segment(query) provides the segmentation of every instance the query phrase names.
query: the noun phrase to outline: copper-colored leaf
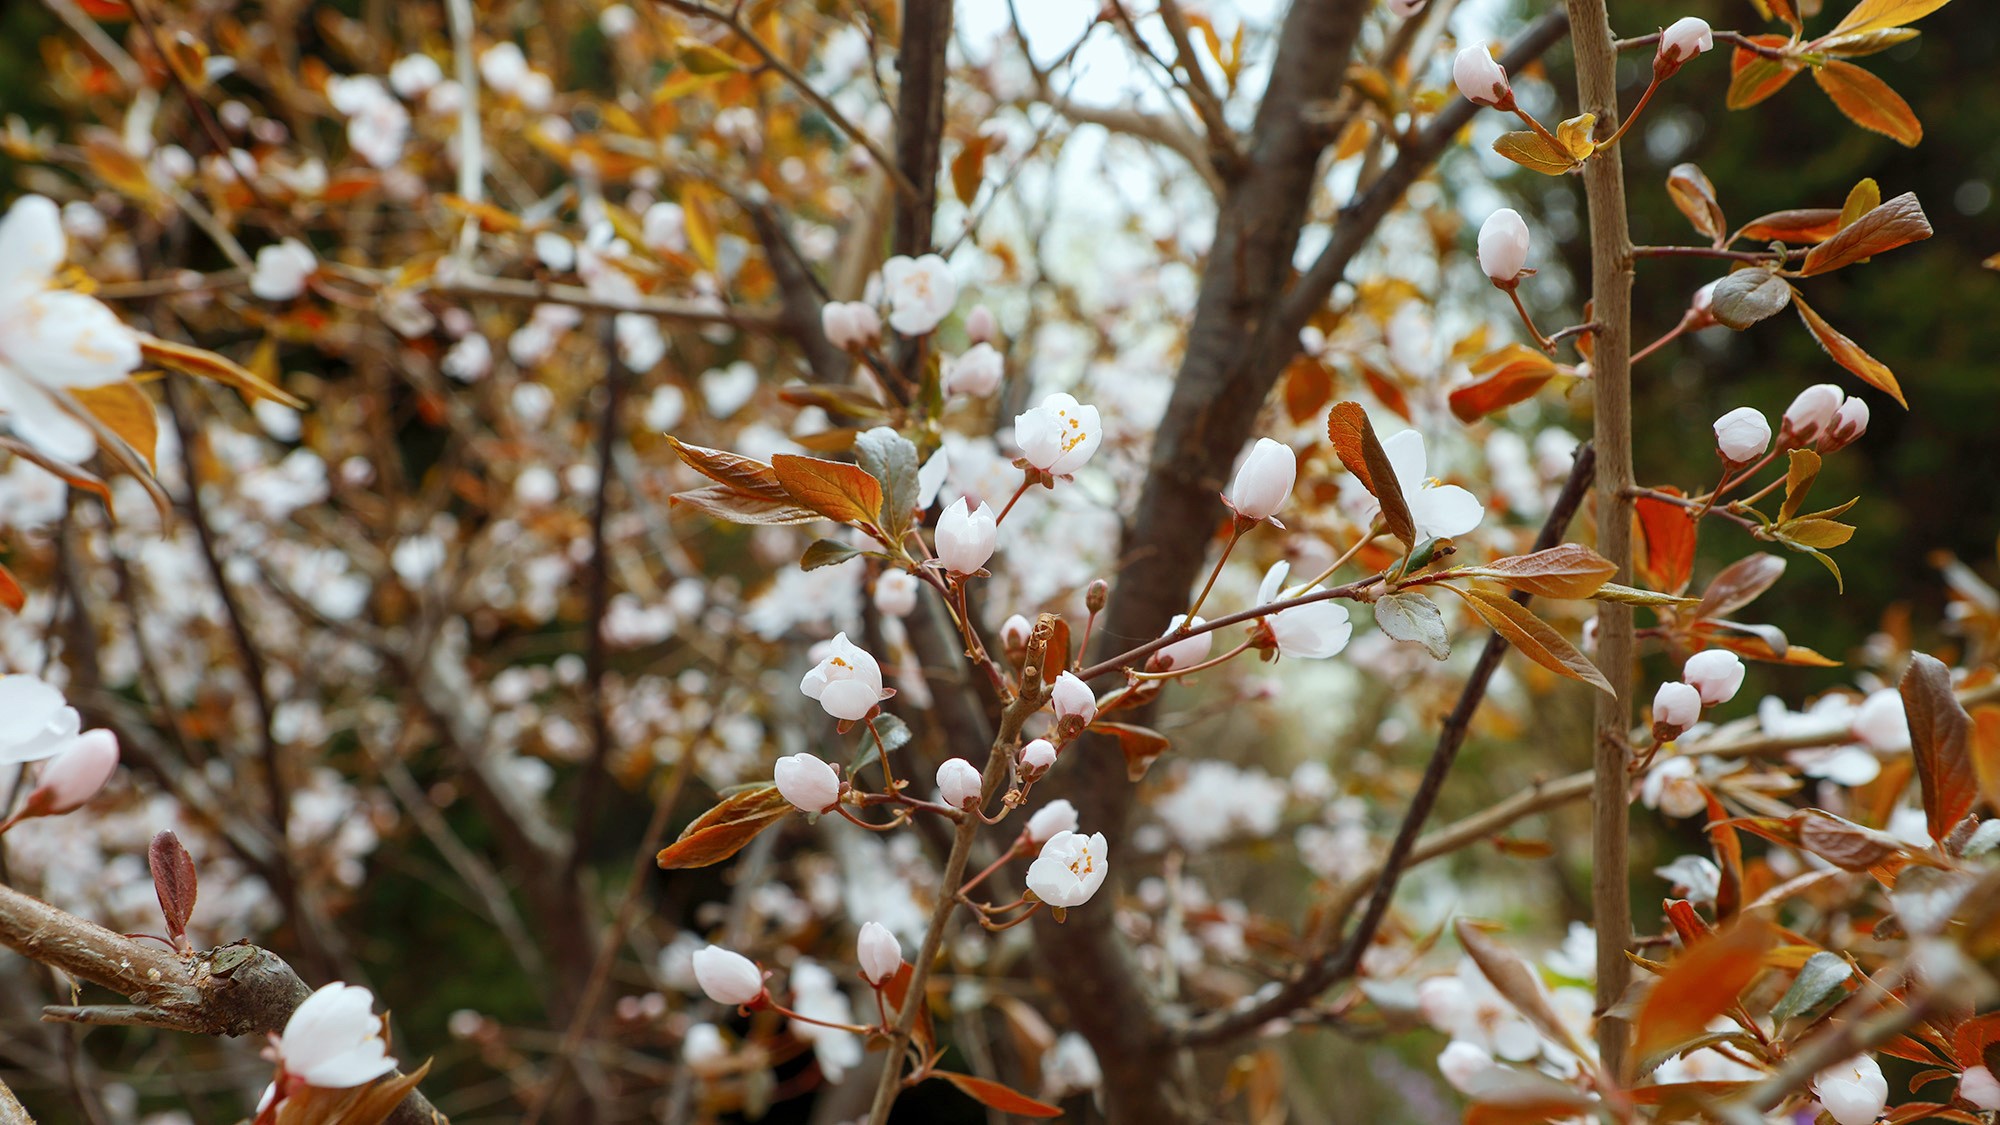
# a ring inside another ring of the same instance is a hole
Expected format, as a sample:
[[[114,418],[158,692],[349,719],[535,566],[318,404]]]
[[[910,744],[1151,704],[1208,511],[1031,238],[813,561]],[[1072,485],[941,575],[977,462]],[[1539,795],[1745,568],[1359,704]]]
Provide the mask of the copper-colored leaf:
[[[1061,1108],[1034,1100],[1000,1083],[966,1074],[936,1069],[932,1074],[945,1080],[970,1097],[982,1104],[1005,1113],[1034,1118],[1051,1118],[1061,1116]]]
[[[1922,125],[1906,101],[1882,80],[1867,70],[1840,60],[1830,59],[1812,70],[1815,81],[1841,111],[1858,125],[1887,136],[1908,147],[1913,147],[1920,142],[1923,134]]]
[[[1474,362],[1470,370],[1483,378],[1449,392],[1448,401],[1453,414],[1463,422],[1470,423],[1498,410],[1530,398],[1553,378],[1557,370],[1554,360],[1544,353],[1516,344],[1510,344]]]
[[[1595,666],[1553,628],[1511,598],[1476,589],[1464,589],[1445,583],[1445,587],[1459,594],[1484,621],[1532,661],[1560,675],[1589,684],[1608,694],[1615,694],[1609,683]]]
[[[1931,237],[1933,231],[1914,193],[1905,193],[1878,206],[1809,251],[1800,269],[1802,276],[1811,276],[1832,271],[1895,248]]]
[[[1802,21],[1793,0],[1764,0],[1771,10],[1772,15],[1788,24],[1796,33],[1802,30]]]
[[[1838,57],[1861,57],[1877,53],[1915,38],[1920,34],[1915,28],[1892,27],[1867,31],[1826,36],[1814,41],[1813,48],[1820,53]]]
[[[1757,242],[1781,241],[1796,244],[1813,244],[1823,241],[1839,231],[1844,224],[1841,210],[1829,208],[1786,209],[1755,218],[1736,234],[1736,238]]]
[[[673,843],[656,854],[656,862],[663,869],[679,869],[709,866],[731,857],[759,833],[793,811],[793,806],[781,796],[774,784],[761,784],[730,794],[688,826]]]
[[[135,333],[144,358],[147,362],[218,382],[231,387],[249,401],[268,399],[293,408],[302,408],[306,403],[226,357],[199,347],[168,341],[143,333]]]
[[[128,380],[101,386],[72,388],[67,392],[100,422],[144,457],[148,466],[157,470],[155,458],[158,435],[158,420],[151,400],[137,384]]]
[[[909,994],[914,978],[914,966],[906,960],[882,986],[890,1011],[900,1012]],[[933,1050],[936,1044],[936,1033],[930,1005],[922,1002],[918,1010],[918,1017],[912,1029],[912,1039],[926,1053]]]
[[[684,462],[704,475],[733,490],[776,501],[790,501],[789,495],[769,464],[734,453],[685,443],[669,435],[666,439],[669,445]]]
[[[1553,176],[1567,174],[1576,164],[1576,158],[1552,145],[1537,132],[1522,130],[1505,133],[1494,141],[1492,150],[1507,159],[1542,174]]]
[[[1827,322],[1801,298],[1795,294],[1794,301],[1801,318],[1813,336],[1832,359],[1867,383],[1889,394],[1902,406],[1908,405],[1897,379],[1889,368]]]
[[[19,613],[24,606],[26,597],[25,592],[13,574],[4,565],[0,565],[0,605],[12,612]]]
[[[1716,913],[1719,920],[1727,921],[1737,914],[1742,898],[1744,865],[1742,844],[1735,827],[1728,822],[1726,811],[1712,791],[1703,788],[1709,818],[1708,833],[1721,875],[1716,898]]]
[[[1973,724],[1971,747],[1974,771],[1982,793],[1991,808],[2000,810],[2000,706],[1989,704],[1974,709],[1971,713]]]
[[[1694,616],[1698,618],[1726,617],[1749,604],[1771,587],[1784,572],[1787,562],[1779,556],[1759,552],[1741,559],[1727,567],[1710,580]]]
[[[1761,918],[1743,917],[1677,956],[1646,997],[1635,1022],[1634,1057],[1647,1058],[1702,1034],[1710,1020],[1728,1010],[1762,969],[1762,955],[1776,940],[1776,930]]]
[[[1362,405],[1351,401],[1334,404],[1328,419],[1329,438],[1341,462],[1379,501],[1385,526],[1407,545],[1414,546],[1416,541],[1414,522],[1408,509],[1403,489]]]
[[[961,203],[970,206],[974,200],[983,181],[984,168],[990,145],[987,138],[982,134],[969,139],[950,162],[950,172],[954,193]]]
[[[151,841],[148,851],[148,864],[169,937],[178,945],[183,939],[188,921],[196,904],[198,884],[196,872],[191,856],[172,831],[160,831]]]
[[[1282,395],[1287,414],[1295,424],[1301,424],[1318,414],[1331,400],[1334,388],[1331,376],[1324,364],[1310,356],[1300,355],[1289,364],[1284,374]]]
[[[1700,234],[1719,244],[1727,232],[1726,221],[1712,183],[1699,167],[1691,163],[1683,163],[1669,170],[1666,186],[1672,201]]]
[[[1712,296],[1711,310],[1717,321],[1733,329],[1742,330],[1781,311],[1793,299],[1794,293],[1791,284],[1766,267],[1756,266],[1731,272],[1716,283]]]
[[[1863,826],[1818,809],[1809,809],[1793,817],[1798,845],[1843,870],[1864,871],[1905,854],[1907,849],[1903,841],[1886,833]]]
[[[1587,599],[1616,573],[1617,566],[1588,547],[1577,543],[1567,543],[1528,555],[1496,559],[1464,572],[1496,580],[1514,589],[1545,597],[1564,599]]]
[[[1800,72],[1801,65],[1788,59],[1772,59],[1738,46],[1732,57],[1732,79],[1726,97],[1726,107],[1733,110],[1747,108],[1772,96]],[[1790,42],[1786,37],[1775,35],[1748,36],[1752,41],[1768,47],[1784,47]]]
[[[1913,753],[1930,836],[1941,842],[1970,811],[1978,790],[1972,762],[1973,720],[1957,699],[1946,665],[1925,653],[1914,654],[1899,686],[1909,726]]]
[[[884,496],[880,482],[856,465],[789,454],[773,455],[771,466],[777,478],[793,501],[838,522],[859,525],[872,525],[881,509]]]
[[[1898,26],[1912,22],[1944,6],[1950,0],[1861,0],[1827,36],[1830,37],[1847,33],[1857,33]]]
[[[1089,727],[1094,732],[1115,736],[1126,762],[1129,780],[1136,783],[1144,778],[1154,760],[1171,746],[1169,738],[1157,731],[1145,726],[1098,720]]]
[[[1496,990],[1526,1019],[1551,1040],[1578,1054],[1582,1053],[1568,1028],[1550,1005],[1547,994],[1534,970],[1515,952],[1491,938],[1473,921],[1460,917],[1453,926],[1461,946]]]
[[[1635,514],[1640,526],[1640,538],[1645,548],[1642,568],[1653,586],[1676,594],[1685,589],[1691,577],[1698,530],[1691,511],[1681,505],[1653,497],[1641,496],[1634,503]],[[1665,492],[1679,494],[1677,489],[1659,489]]]
[[[730,522],[753,525],[791,525],[814,522],[823,518],[818,512],[796,505],[787,500],[775,500],[739,491],[719,484],[674,494],[670,503],[685,505],[712,517]]]

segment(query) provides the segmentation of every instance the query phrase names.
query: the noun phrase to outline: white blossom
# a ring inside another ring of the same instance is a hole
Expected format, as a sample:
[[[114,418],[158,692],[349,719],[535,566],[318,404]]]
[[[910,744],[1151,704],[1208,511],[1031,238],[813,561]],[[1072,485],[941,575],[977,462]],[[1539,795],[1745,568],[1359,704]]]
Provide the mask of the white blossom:
[[[1107,844],[1102,832],[1086,836],[1073,831],[1062,831],[1054,834],[1044,843],[1037,858],[1030,866],[1024,881],[1040,900],[1054,907],[1075,907],[1086,903],[1102,885],[1108,873]]]
[[[1025,460],[1036,468],[1056,476],[1072,474],[1090,460],[1103,439],[1103,429],[1096,406],[1080,404],[1073,396],[1064,393],[1050,394],[1039,406],[1015,417],[1014,439]]]
[[[879,664],[873,656],[852,643],[843,632],[837,634],[830,643],[827,654],[801,681],[801,691],[810,698],[817,700],[829,715],[845,721],[857,721],[867,716],[879,702],[894,693],[883,690]]]
[[[889,323],[904,336],[916,336],[931,332],[950,312],[956,303],[958,288],[947,263],[939,255],[929,254],[914,259],[902,256],[893,257],[884,263],[881,273],[884,291],[890,308]]]

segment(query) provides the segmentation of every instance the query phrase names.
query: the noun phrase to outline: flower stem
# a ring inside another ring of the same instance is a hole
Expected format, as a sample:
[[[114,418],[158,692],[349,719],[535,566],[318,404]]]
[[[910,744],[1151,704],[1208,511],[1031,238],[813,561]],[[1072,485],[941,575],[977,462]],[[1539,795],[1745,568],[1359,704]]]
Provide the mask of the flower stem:
[[[1185,615],[1184,626],[1193,620],[1213,587],[1223,567],[1235,546],[1247,529],[1244,522],[1239,518],[1233,525],[1231,535],[1202,589]]]
[[[1143,672],[1131,673],[1134,680],[1165,680],[1185,676],[1223,664],[1253,647],[1254,640],[1246,640],[1233,649],[1221,655],[1185,668],[1174,668],[1160,672]]]
[[[1656,73],[1641,97],[1613,135],[1597,145],[1600,150],[1614,145],[1632,128],[1661,85],[1661,77]]]
[[[1024,479],[996,517],[995,522],[996,527],[1003,522],[1015,505],[1033,483],[1034,477],[1024,472]]]

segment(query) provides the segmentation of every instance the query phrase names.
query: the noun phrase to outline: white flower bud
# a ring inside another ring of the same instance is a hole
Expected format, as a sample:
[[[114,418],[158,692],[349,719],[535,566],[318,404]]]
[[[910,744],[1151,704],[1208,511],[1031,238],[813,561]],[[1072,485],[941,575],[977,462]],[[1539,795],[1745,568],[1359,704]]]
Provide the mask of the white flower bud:
[[[266,301],[287,301],[300,296],[305,290],[308,281],[318,268],[316,257],[311,249],[297,239],[287,238],[278,243],[260,248],[249,283],[253,295]]]
[[[1090,724],[1097,712],[1096,697],[1087,684],[1072,672],[1064,671],[1058,677],[1051,689],[1050,702],[1061,727],[1073,727],[1072,735]]]
[[[1108,873],[1108,856],[1106,839],[1100,832],[1085,836],[1072,830],[1054,833],[1043,845],[1039,856],[1030,866],[1025,878],[1028,887],[1042,901],[1052,906],[1066,908],[1079,906],[1088,901],[1102,885]]]
[[[953,758],[942,763],[938,769],[936,778],[944,803],[955,808],[963,808],[980,800],[982,789],[982,778],[980,772],[963,758]]]
[[[902,618],[914,611],[918,596],[920,582],[915,575],[903,570],[889,570],[880,575],[876,581],[874,592],[874,603],[877,609],[886,616]]]
[[[997,539],[997,520],[990,506],[982,502],[976,511],[971,510],[966,499],[961,497],[940,516],[934,535],[938,559],[949,573],[956,575],[969,575],[981,570],[994,552]]]
[[[1690,16],[1681,18],[1666,28],[1660,37],[1657,54],[1659,58],[1671,63],[1683,63],[1699,54],[1705,53],[1713,48],[1713,36],[1709,24],[1700,18]]]
[[[1798,394],[1784,413],[1783,426],[1798,440],[1809,441],[1824,432],[1831,422],[1846,398],[1844,391],[1836,385],[1823,383],[1810,386]]]
[[[840,784],[838,775],[829,764],[809,753],[800,753],[778,759],[774,767],[774,780],[781,796],[803,812],[819,814],[834,806],[838,802]]]
[[[1735,696],[1745,679],[1746,669],[1737,654],[1725,649],[1706,649],[1692,655],[1684,665],[1683,680],[1698,691],[1702,703],[1707,706],[1715,706],[1727,702]]]
[[[748,1005],[762,997],[765,991],[762,974],[755,962],[735,952],[711,944],[693,954],[692,963],[697,983],[705,994],[716,1003],[735,1006]]]
[[[1858,397],[1849,397],[1839,407],[1818,445],[1823,452],[1833,452],[1850,444],[1865,433],[1870,419],[1870,410],[1866,402]]]
[[[1482,269],[1496,283],[1509,284],[1515,281],[1525,266],[1530,246],[1530,234],[1524,219],[1512,208],[1502,208],[1492,213],[1482,225],[1478,237],[1478,259]]]
[[[1667,682],[1661,684],[1656,694],[1653,706],[1653,719],[1656,731],[1664,729],[1673,732],[1666,736],[1669,740],[1693,725],[1699,720],[1703,703],[1700,691],[1686,682]]]
[[[1854,737],[1870,749],[1884,753],[1893,753],[1907,750],[1911,745],[1906,708],[1899,692],[1892,688],[1884,688],[1870,694],[1853,713],[1851,729]]]
[[[1861,1055],[1819,1072],[1813,1080],[1814,1091],[1827,1113],[1840,1125],[1872,1125],[1885,1110],[1888,1099],[1888,1085],[1879,1067],[1871,1056]]]
[[[1988,1067],[1982,1065],[1969,1068],[1962,1073],[1958,1090],[1958,1095],[1983,1111],[2000,1109],[2000,1081]]]
[[[1058,799],[1048,803],[1031,816],[1025,828],[1030,840],[1038,843],[1047,841],[1059,833],[1072,832],[1078,827],[1079,820],[1077,811],[1071,802],[1065,799]]]
[[[1767,419],[1759,412],[1749,407],[1738,407],[1725,414],[1715,422],[1713,427],[1719,452],[1732,465],[1746,464],[1762,456],[1770,445],[1772,431]]]
[[[1020,650],[1024,650],[1032,634],[1032,626],[1022,614],[1012,614],[1004,621],[1000,631],[1000,636],[1003,647],[1010,654]]]
[[[861,927],[857,941],[857,959],[863,975],[871,984],[880,986],[894,976],[903,962],[900,945],[893,933],[879,923],[871,921]]]
[[[1049,740],[1038,738],[1027,743],[1020,752],[1020,762],[1024,770],[1038,775],[1045,772],[1055,764],[1058,755],[1055,746]]]
[[[973,344],[992,344],[998,340],[998,328],[996,318],[987,306],[981,304],[975,306],[967,316],[964,325],[967,336]]]
[[[979,397],[993,393],[1003,380],[1005,364],[1002,355],[988,343],[981,342],[974,345],[960,356],[946,358],[942,364],[942,386],[945,394]]]
[[[1496,106],[1511,100],[1512,94],[1506,71],[1491,55],[1485,42],[1479,42],[1468,46],[1459,51],[1453,62],[1453,79],[1462,95],[1477,105]]]
[[[1188,668],[1206,659],[1212,650],[1214,633],[1208,632],[1189,636],[1166,646],[1156,652],[1152,659],[1166,668]],[[1198,616],[1189,623],[1185,615],[1176,615],[1162,636],[1171,636],[1186,622],[1191,629],[1205,624],[1205,620]]]
[[[1263,520],[1275,514],[1288,499],[1296,479],[1296,455],[1289,446],[1268,438],[1260,438],[1238,469],[1225,498],[1239,516],[1253,520]]]

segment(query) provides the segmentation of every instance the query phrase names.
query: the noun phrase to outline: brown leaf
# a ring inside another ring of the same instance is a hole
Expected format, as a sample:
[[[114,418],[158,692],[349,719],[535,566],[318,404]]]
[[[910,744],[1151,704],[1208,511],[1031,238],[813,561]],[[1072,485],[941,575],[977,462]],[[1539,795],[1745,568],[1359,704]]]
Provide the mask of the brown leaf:
[[[1635,1022],[1634,1058],[1648,1058],[1702,1034],[1710,1021],[1734,1005],[1741,993],[1762,970],[1762,953],[1776,942],[1776,930],[1762,918],[1743,917],[1717,931],[1715,935],[1692,946],[1675,958],[1647,995]]]
[[[1828,323],[1795,292],[1794,302],[1802,319],[1814,337],[1831,358],[1864,381],[1891,395],[1899,404],[1907,408],[1908,404],[1896,378],[1890,369]]]
[[[1898,838],[1817,809],[1809,809],[1791,818],[1796,827],[1798,846],[1847,871],[1866,871],[1882,863],[1906,854],[1906,845]]]
[[[1766,267],[1756,266],[1732,272],[1717,282],[1712,297],[1711,310],[1718,322],[1740,331],[1782,310],[1793,298],[1792,285]]]
[[[882,508],[883,492],[880,482],[859,467],[851,464],[788,454],[777,454],[772,457],[772,469],[792,500],[838,522],[862,526],[872,526]]]
[[[1878,206],[1809,251],[1800,269],[1802,276],[1812,276],[1832,271],[1895,248],[1931,237],[1933,231],[1914,193],[1905,193]]]
[[[655,858],[662,869],[682,869],[709,866],[732,856],[763,830],[795,810],[781,795],[774,784],[760,784],[731,794],[691,823],[672,844],[660,851]]]
[[[1333,394],[1333,381],[1325,365],[1313,357],[1302,355],[1295,358],[1285,369],[1283,387],[1283,399],[1287,413],[1295,424],[1301,424],[1326,407]]]
[[[1787,562],[1781,557],[1765,553],[1756,553],[1734,562],[1711,579],[1694,614],[1695,618],[1713,618],[1726,617],[1749,604],[1771,587],[1784,572]]]
[[[172,831],[161,831],[153,838],[148,848],[148,864],[169,936],[178,946],[182,943],[197,897],[197,875],[191,856]]]
[[[137,384],[129,380],[102,386],[72,388],[67,392],[101,423],[143,456],[148,466],[158,471],[155,459],[158,435],[158,420],[151,400]]]
[[[900,1012],[905,1002],[914,979],[914,965],[905,960],[882,987],[891,1012]],[[913,1041],[927,1054],[934,1049],[936,1042],[936,1032],[930,1006],[927,1002],[919,1006],[917,1020],[912,1030]]]
[[[1577,543],[1567,543],[1524,556],[1497,559],[1462,572],[1496,580],[1514,589],[1545,597],[1561,599],[1587,599],[1616,573],[1617,566],[1588,547]]]
[[[951,161],[950,170],[954,193],[961,203],[970,206],[974,200],[983,181],[984,165],[991,146],[986,136],[982,134],[969,139]]]
[[[1328,433],[1339,459],[1379,501],[1385,526],[1408,546],[1415,546],[1416,540],[1414,523],[1408,509],[1403,490],[1362,405],[1347,401],[1335,404],[1329,414]]]
[[[1608,694],[1616,694],[1600,671],[1553,628],[1510,598],[1475,589],[1463,590],[1444,582],[1443,587],[1458,593],[1485,622],[1534,662],[1560,675],[1589,684]]]
[[[1941,842],[1970,811],[1978,792],[1972,761],[1973,721],[1953,691],[1950,673],[1943,663],[1924,653],[1915,653],[1899,685],[1908,721],[1914,758],[1930,835]]]
[[[815,522],[823,517],[818,512],[792,504],[789,500],[774,500],[741,492],[723,485],[714,485],[675,494],[671,498],[671,503],[687,505],[712,517],[730,522],[754,525],[788,525]]]
[[[1707,830],[1721,875],[1716,900],[1716,912],[1718,919],[1726,921],[1735,916],[1739,908],[1743,891],[1743,851],[1740,838],[1734,826],[1729,824],[1725,809],[1713,793],[1704,788],[1709,821]]]
[[[1492,150],[1505,158],[1531,170],[1547,175],[1556,176],[1565,174],[1577,165],[1576,159],[1568,153],[1553,146],[1537,132],[1522,130],[1505,133],[1495,140]]]
[[[731,452],[693,445],[668,435],[666,439],[669,445],[685,463],[716,482],[733,490],[775,501],[789,502],[791,498],[769,464]]]
[[[1727,233],[1726,221],[1710,179],[1693,163],[1683,163],[1670,170],[1666,185],[1672,201],[1699,233],[1719,245]]]
[[[1973,767],[1982,793],[1991,809],[2000,810],[2000,706],[1988,704],[1975,709],[1970,713],[1974,723],[1971,744]]]
[[[233,388],[249,402],[266,399],[297,409],[305,406],[304,402],[224,356],[195,346],[168,341],[143,333],[135,333],[144,359],[150,363],[221,383]]]
[[[1143,726],[1099,720],[1091,725],[1090,730],[1115,737],[1126,760],[1129,780],[1135,783],[1143,779],[1153,761],[1170,747],[1170,740],[1158,731]]]
[[[1496,990],[1526,1019],[1551,1040],[1578,1054],[1583,1054],[1569,1030],[1549,1004],[1548,997],[1533,969],[1516,953],[1488,936],[1477,924],[1468,919],[1459,918],[1453,926],[1461,946]]]
[[[1061,1108],[1034,1100],[1000,1083],[969,1075],[943,1070],[934,1070],[932,1075],[945,1080],[970,1097],[982,1104],[1005,1113],[1034,1118],[1051,1118],[1061,1116]]]
[[[1950,0],[1861,0],[1827,36],[1830,37],[1847,33],[1857,33],[1892,27],[1912,22],[1944,6]]]
[[[1545,354],[1518,344],[1511,344],[1483,357],[1471,366],[1472,373],[1485,377],[1449,392],[1448,401],[1453,414],[1463,422],[1471,423],[1486,415],[1530,398],[1553,378],[1557,370],[1554,360]]]
[[[1698,532],[1692,512],[1678,504],[1648,496],[1641,496],[1634,501],[1635,514],[1640,526],[1640,536],[1644,549],[1643,570],[1653,585],[1662,590],[1677,593],[1685,589],[1691,577]],[[1667,488],[1658,490],[1678,494],[1678,489]]]
[[[1736,238],[1759,242],[1780,241],[1797,244],[1813,244],[1823,241],[1839,231],[1844,224],[1841,210],[1829,208],[1781,210],[1755,218],[1737,233]]]
[[[1908,148],[1920,143],[1923,134],[1922,125],[1908,104],[1879,77],[1851,63],[1830,59],[1812,71],[1815,81],[1841,111],[1858,125],[1887,136]]]
[[[1801,64],[1787,59],[1771,59],[1738,46],[1732,55],[1732,79],[1726,97],[1726,107],[1732,110],[1748,108],[1772,96],[1801,71]],[[1791,43],[1787,37],[1776,35],[1759,35],[1746,38],[1765,47],[1782,48]]]

